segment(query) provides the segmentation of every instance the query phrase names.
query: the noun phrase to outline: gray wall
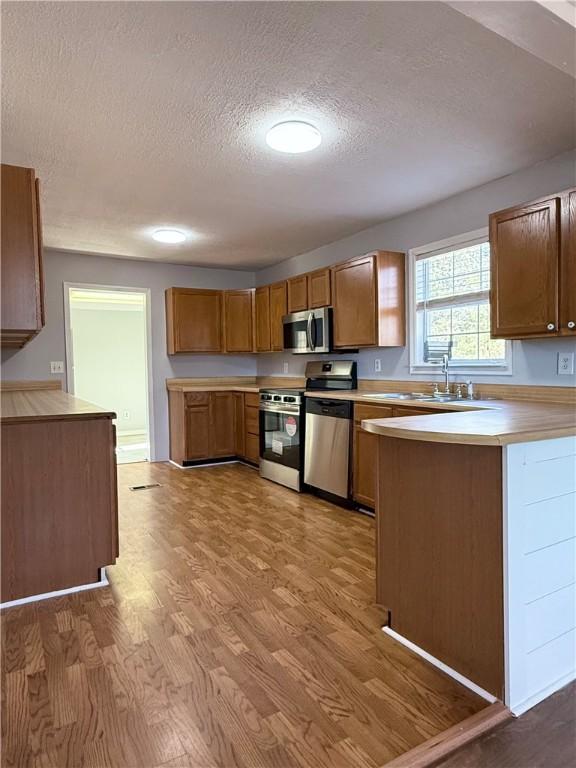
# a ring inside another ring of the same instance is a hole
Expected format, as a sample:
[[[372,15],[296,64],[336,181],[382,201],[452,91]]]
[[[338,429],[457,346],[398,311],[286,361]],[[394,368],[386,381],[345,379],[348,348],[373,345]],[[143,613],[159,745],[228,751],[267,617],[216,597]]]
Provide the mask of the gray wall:
[[[165,380],[172,377],[229,376],[253,376],[257,373],[255,356],[203,355],[189,355],[169,357],[166,351],[166,338],[164,290],[172,286],[212,288],[222,289],[252,287],[256,276],[251,272],[201,268],[60,252],[47,250],[44,259],[45,277],[46,326],[38,336],[21,350],[2,350],[2,377],[6,380],[60,378],[65,389],[67,377],[50,375],[50,361],[65,361],[64,303],[63,282],[123,286],[150,289],[151,295],[153,405],[154,412],[153,425],[154,449],[153,460],[165,460],[168,456],[168,413]]]
[[[335,263],[377,249],[406,251],[410,249],[487,226],[489,213],[510,206],[571,187],[576,184],[576,150],[511,175],[486,184],[433,205],[385,222],[357,234],[293,258],[257,273],[257,281],[260,286],[300,273]],[[509,376],[473,376],[478,381],[567,386],[576,385],[576,379],[565,375],[557,376],[557,352],[576,351],[576,341],[548,339],[513,343],[513,374]],[[409,349],[365,349],[352,358],[358,361],[359,376],[365,378],[406,379],[411,377],[409,367]],[[258,359],[258,375],[282,375],[287,362],[289,375],[302,375],[308,356],[286,355],[280,354],[260,355]],[[382,366],[382,373],[374,373],[374,358],[380,358]],[[412,375],[415,380],[429,380],[431,375]]]

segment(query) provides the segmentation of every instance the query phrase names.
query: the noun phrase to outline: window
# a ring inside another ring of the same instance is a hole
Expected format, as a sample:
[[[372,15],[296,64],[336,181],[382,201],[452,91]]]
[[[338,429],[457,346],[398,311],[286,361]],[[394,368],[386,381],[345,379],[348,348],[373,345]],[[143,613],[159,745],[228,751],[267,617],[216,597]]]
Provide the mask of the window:
[[[505,341],[490,338],[490,250],[487,234],[483,232],[456,238],[411,252],[413,305],[412,368],[432,366],[428,350],[446,347],[451,343],[451,366],[461,368],[496,367],[509,369],[509,346]]]

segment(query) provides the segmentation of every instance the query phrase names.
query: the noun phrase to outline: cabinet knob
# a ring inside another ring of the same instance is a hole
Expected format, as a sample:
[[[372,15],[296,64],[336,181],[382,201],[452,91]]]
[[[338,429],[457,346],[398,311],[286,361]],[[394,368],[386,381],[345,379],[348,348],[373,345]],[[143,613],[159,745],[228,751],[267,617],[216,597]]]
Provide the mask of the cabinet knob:
[[[555,324],[553,323],[549,323],[547,326],[547,330],[551,331],[555,330]]]
[[[567,323],[567,327],[570,329],[574,329],[576,325],[576,324],[574,321],[570,321]]]

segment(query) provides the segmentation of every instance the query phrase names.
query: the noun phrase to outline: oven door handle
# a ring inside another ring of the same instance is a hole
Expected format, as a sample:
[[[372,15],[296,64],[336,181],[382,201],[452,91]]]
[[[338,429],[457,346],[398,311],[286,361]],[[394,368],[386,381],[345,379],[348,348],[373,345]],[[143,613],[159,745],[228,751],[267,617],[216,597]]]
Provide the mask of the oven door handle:
[[[312,351],[314,351],[315,347],[312,336],[312,324],[314,320],[314,313],[310,311],[307,321],[307,327],[306,331],[307,337],[307,342],[308,348]]]
[[[260,409],[260,413],[273,413],[286,415],[299,416],[300,414],[299,409],[288,410],[277,408],[273,408],[265,407]]]

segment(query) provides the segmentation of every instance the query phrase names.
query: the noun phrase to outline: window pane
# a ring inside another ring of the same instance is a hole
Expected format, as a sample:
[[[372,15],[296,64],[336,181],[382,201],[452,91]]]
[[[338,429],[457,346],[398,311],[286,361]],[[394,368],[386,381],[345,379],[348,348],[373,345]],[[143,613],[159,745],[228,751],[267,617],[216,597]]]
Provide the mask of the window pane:
[[[478,360],[478,335],[476,334],[453,335],[453,341],[452,358],[456,360]]]
[[[451,333],[451,314],[452,310],[448,308],[428,311],[426,316],[427,322],[428,338],[436,335],[449,334]]]
[[[479,272],[481,269],[481,252],[478,246],[471,247],[455,251],[453,256],[454,262],[454,275],[468,274],[474,272]]]
[[[478,305],[455,307],[452,311],[452,332],[457,334],[462,333],[476,333],[478,330]]]
[[[488,303],[485,303],[478,306],[479,318],[479,331],[490,331],[490,307]]]
[[[491,339],[489,333],[479,333],[479,359],[484,360],[505,360],[505,341],[501,339]]]

